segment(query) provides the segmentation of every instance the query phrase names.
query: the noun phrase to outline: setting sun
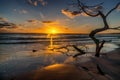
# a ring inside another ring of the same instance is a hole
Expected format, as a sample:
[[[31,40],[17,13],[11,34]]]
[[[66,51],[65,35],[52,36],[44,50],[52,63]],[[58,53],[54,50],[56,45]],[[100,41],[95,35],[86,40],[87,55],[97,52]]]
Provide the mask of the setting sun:
[[[53,27],[48,29],[45,31],[49,34],[56,34],[62,32],[57,28]]]
[[[52,34],[56,34],[57,32],[55,29],[51,30],[50,34],[51,33]]]

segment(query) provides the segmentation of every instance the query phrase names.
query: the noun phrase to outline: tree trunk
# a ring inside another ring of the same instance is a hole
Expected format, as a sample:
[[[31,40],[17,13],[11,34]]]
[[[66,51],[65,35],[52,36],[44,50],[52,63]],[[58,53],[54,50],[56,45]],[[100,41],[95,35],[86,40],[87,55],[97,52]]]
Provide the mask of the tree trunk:
[[[103,13],[99,11],[99,14],[103,21],[104,25],[104,27],[102,28],[96,29],[92,31],[91,32],[89,35],[89,37],[93,40],[96,45],[96,51],[95,56],[98,57],[100,56],[100,52],[105,42],[104,39],[101,43],[95,36],[98,32],[101,32],[105,30],[109,29],[109,27],[107,22],[106,17]]]

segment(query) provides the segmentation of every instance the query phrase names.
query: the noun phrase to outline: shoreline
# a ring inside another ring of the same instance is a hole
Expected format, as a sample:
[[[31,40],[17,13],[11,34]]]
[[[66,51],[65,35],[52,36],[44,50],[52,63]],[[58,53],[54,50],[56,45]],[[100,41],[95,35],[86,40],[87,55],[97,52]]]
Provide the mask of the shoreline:
[[[64,63],[62,64],[55,64],[36,69],[28,73],[24,73],[21,75],[17,75],[14,77],[10,79],[3,79],[6,80],[24,80],[22,79],[31,80],[40,80],[38,79],[47,80],[57,80],[55,79],[60,80],[58,79],[63,80],[87,80],[91,79],[102,80],[107,80],[111,79],[115,80],[119,80],[119,76],[120,76],[118,73],[120,72],[119,67],[120,61],[119,63],[120,59],[120,55],[119,51],[120,53],[120,48],[118,48],[114,50],[107,53],[107,56],[105,56],[98,58],[94,58],[93,60],[95,61],[91,62],[92,61],[84,63],[80,64],[78,64],[77,68],[75,65],[71,64]],[[103,75],[99,74],[98,70],[97,69],[96,64],[99,64],[101,69],[107,74],[105,75]],[[85,68],[89,70],[90,71],[86,71],[85,69],[82,68]],[[86,76],[88,77],[83,77]],[[112,65],[113,64],[115,65]],[[80,76],[81,75],[83,76]],[[91,75],[93,76],[90,76]]]

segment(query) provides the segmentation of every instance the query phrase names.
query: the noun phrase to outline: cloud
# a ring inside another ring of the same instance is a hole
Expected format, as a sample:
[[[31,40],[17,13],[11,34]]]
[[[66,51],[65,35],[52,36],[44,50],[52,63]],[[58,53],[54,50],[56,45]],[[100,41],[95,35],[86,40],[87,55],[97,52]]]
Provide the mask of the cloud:
[[[44,6],[48,3],[46,1],[42,0],[37,0]]]
[[[38,4],[38,2],[36,1],[32,4],[35,6],[39,5]]]
[[[118,11],[120,11],[120,4],[117,8]]]
[[[0,29],[5,28],[10,29],[15,28],[19,28],[15,25],[17,24],[12,23],[7,20],[7,18],[0,17]]]
[[[31,19],[26,21],[30,22],[37,22],[37,20],[33,19]]]
[[[23,32],[23,29],[21,25],[18,25],[14,23],[9,22],[7,18],[0,17],[0,33],[4,33],[13,32],[21,32],[21,29]]]
[[[73,18],[77,16],[80,16],[81,12],[79,11],[70,11],[67,9],[62,9],[61,12],[63,14],[70,18]]]
[[[28,0],[28,2],[29,4],[34,6],[38,6],[39,3],[43,6],[47,5],[47,2],[44,0]]]
[[[83,24],[79,26],[75,27],[71,27],[71,31],[72,29],[74,33],[89,33],[96,28],[96,25],[93,25],[89,23],[85,24]]]
[[[28,2],[29,4],[33,4],[32,0],[28,0]]]
[[[16,12],[17,10],[18,9],[14,9],[12,10]]]
[[[28,2],[30,5],[37,6],[38,4],[38,2],[37,1],[29,0],[28,1]]]
[[[5,27],[8,26],[15,26],[15,24],[6,22],[0,22],[0,28],[4,27],[5,25]]]
[[[7,22],[3,22],[1,23],[0,21],[0,29],[3,28],[11,29],[16,28],[18,28],[16,24]]]
[[[41,12],[40,11],[40,16],[43,20],[45,18],[44,14]]]
[[[90,15],[84,14],[86,13],[81,13],[82,16],[88,17]]]
[[[15,9],[13,9],[13,11],[18,13],[21,14],[27,14],[29,12],[27,10],[23,9],[19,10]]]
[[[57,33],[62,33],[67,32],[65,33],[70,32],[72,31],[62,22],[58,20],[53,21],[51,20],[44,20],[46,21],[41,21],[42,23],[41,29],[44,30],[45,33],[49,33],[51,30],[55,30],[59,32]]]
[[[53,23],[55,21],[42,21],[42,23]]]
[[[1,28],[0,29],[0,33],[10,33],[8,32],[12,33],[17,32],[17,33],[23,31],[24,30],[21,26],[17,25],[13,26],[5,26]]]
[[[40,22],[39,20],[35,19],[31,19],[29,20],[26,21],[33,24],[36,24]]]
[[[87,17],[90,16],[84,13],[85,12],[75,11],[71,11],[67,9],[63,9],[62,11],[61,9],[61,13],[65,15],[70,18],[74,18],[78,16],[83,16]],[[89,12],[90,12],[90,11],[89,10]]]
[[[24,9],[18,12],[22,14],[27,14],[28,12],[28,11]]]
[[[0,22],[7,22],[9,20],[6,18],[0,17]]]

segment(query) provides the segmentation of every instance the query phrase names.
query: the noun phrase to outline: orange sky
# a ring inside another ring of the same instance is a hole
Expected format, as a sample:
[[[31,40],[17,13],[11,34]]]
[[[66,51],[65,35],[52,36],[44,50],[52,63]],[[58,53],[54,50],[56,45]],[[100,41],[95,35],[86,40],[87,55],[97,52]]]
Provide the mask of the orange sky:
[[[55,33],[86,33],[84,34],[89,33],[96,28],[99,28],[97,27],[93,27],[93,26],[88,24],[79,26],[80,27],[70,27],[66,26],[61,23],[56,21],[57,22],[46,23],[42,23],[42,24],[39,28],[39,24],[33,23],[31,24],[27,23],[24,25],[22,25],[21,25],[16,28],[12,29],[7,28],[3,28],[0,30],[4,32],[19,33],[49,33],[47,34],[52,33],[52,31],[55,31]],[[112,33],[110,32],[115,33],[120,33],[120,31],[118,30],[108,30],[103,32],[104,33]],[[23,28],[22,26],[23,26],[25,27]]]

